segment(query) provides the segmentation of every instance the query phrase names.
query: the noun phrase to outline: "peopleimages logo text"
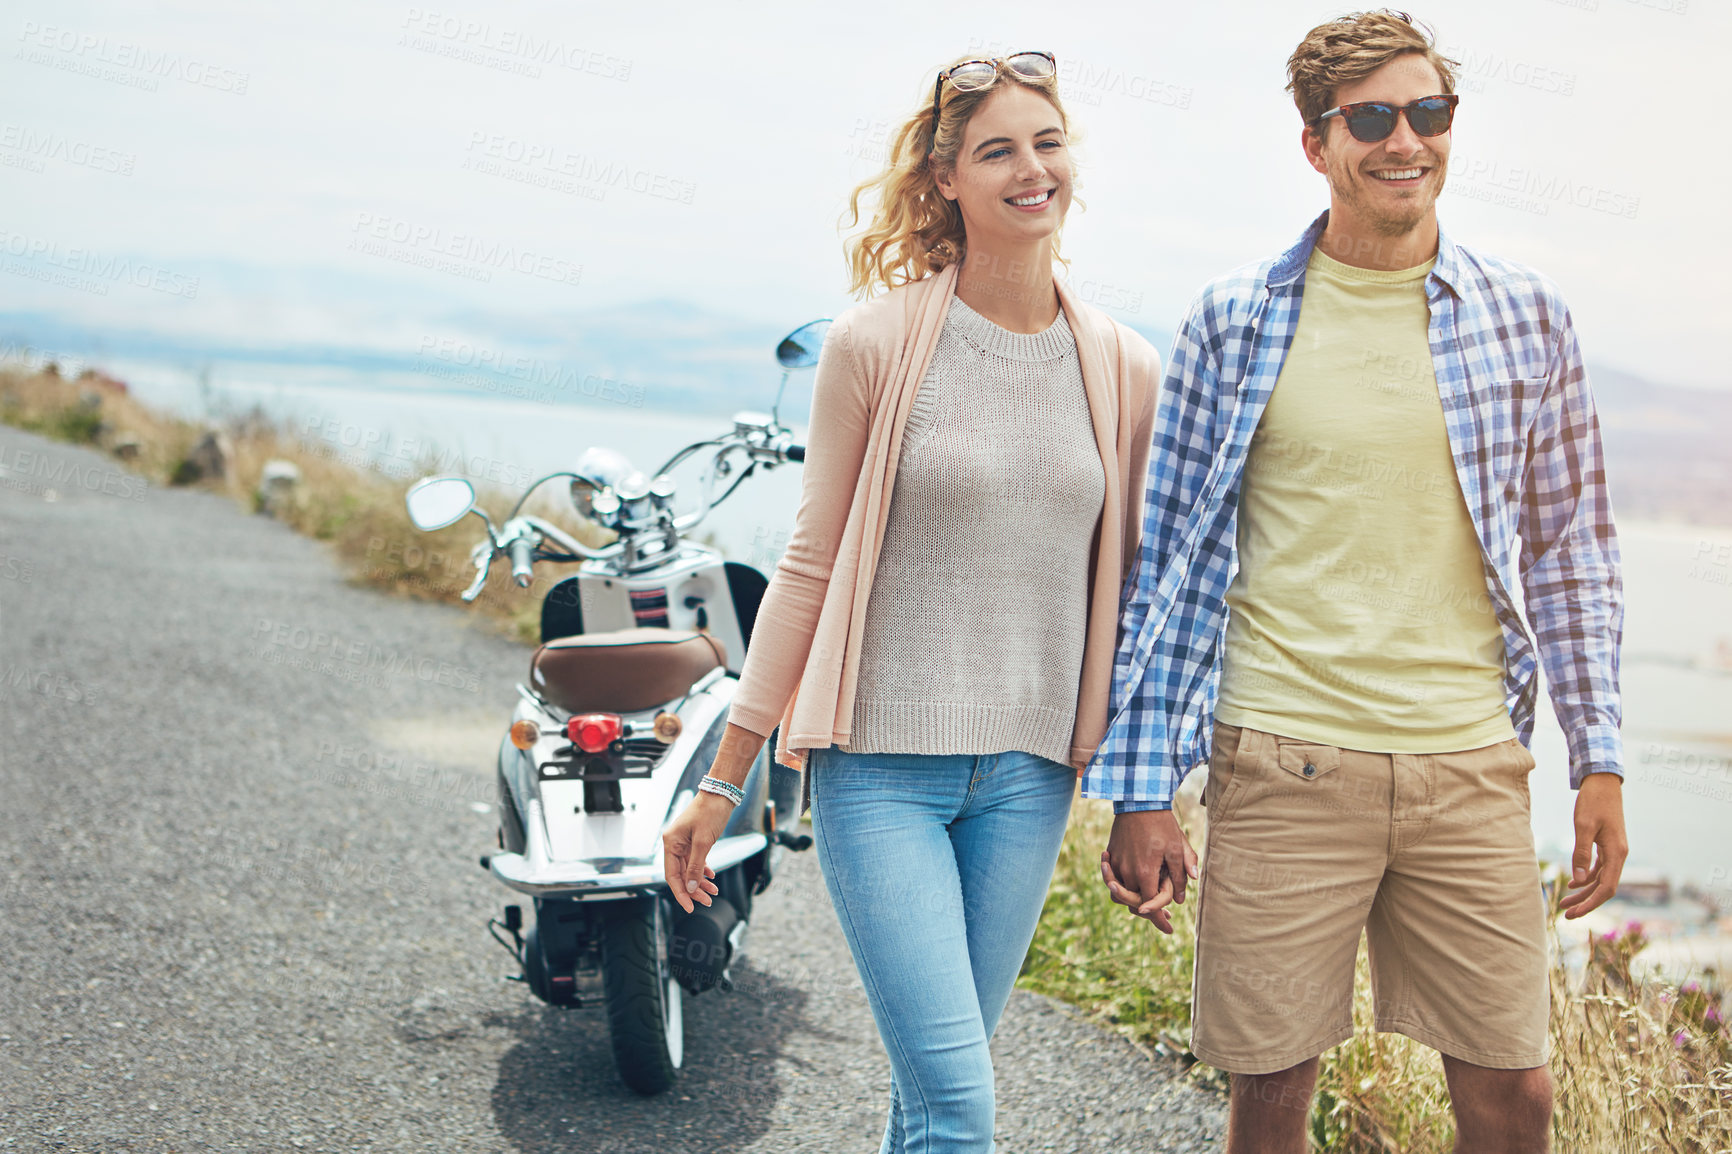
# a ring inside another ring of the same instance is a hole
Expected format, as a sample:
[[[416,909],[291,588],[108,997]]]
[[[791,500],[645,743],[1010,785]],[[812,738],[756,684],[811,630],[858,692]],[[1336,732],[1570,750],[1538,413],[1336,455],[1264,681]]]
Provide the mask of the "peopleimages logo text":
[[[465,262],[479,270],[504,269],[558,283],[576,285],[581,282],[583,266],[578,263],[467,233],[449,233],[441,228],[359,210],[355,216],[350,247],[365,251],[367,241],[396,246],[399,252],[423,254],[428,259],[443,257]]]
[[[430,365],[424,370],[435,376],[522,398],[548,400],[586,398],[643,408],[645,396],[644,387],[597,374],[585,373],[575,367],[520,354],[509,354],[483,345],[429,335],[422,338],[417,356],[423,359],[434,358],[452,366],[476,371],[466,374]],[[503,388],[487,379],[488,374],[502,375],[525,383],[522,389]]]
[[[0,148],[23,153],[36,160],[58,160],[72,165],[125,176],[132,175],[136,161],[135,154],[74,139],[49,131],[39,131],[13,123],[0,124]]]
[[[219,66],[174,52],[154,50],[145,46],[83,31],[41,24],[26,19],[18,37],[26,46],[60,53],[84,62],[98,63],[137,72],[149,77],[177,79],[189,84],[238,95],[246,95],[250,74]]]
[[[387,647],[365,640],[348,640],[322,629],[267,619],[258,619],[252,636],[253,656],[269,660],[274,650],[278,657],[277,664],[303,664],[290,660],[282,660],[288,650],[310,659],[323,659],[339,669],[347,665],[358,672],[376,670],[392,674],[406,674],[420,681],[476,692],[480,689],[479,671],[456,665],[441,659]]]
[[[155,265],[78,246],[62,246],[59,242],[0,229],[0,251],[9,256],[35,261],[103,281],[123,283],[190,299],[198,296],[199,279]]]
[[[1637,218],[1641,198],[1622,191],[1616,191],[1591,183],[1541,171],[1529,166],[1510,165],[1493,158],[1457,155],[1451,159],[1448,175],[1451,191],[1463,191],[1462,184],[1473,184],[1530,198],[1542,207],[1550,203],[1566,203],[1579,208],[1629,219]]]
[[[472,130],[464,166],[493,175],[503,175],[501,164],[542,171],[551,176],[567,177],[581,184],[623,188],[647,196],[688,204],[692,203],[696,185],[692,182],[579,152],[575,152],[558,145]]]
[[[407,32],[455,46],[476,49],[525,62],[554,65],[565,69],[623,82],[630,79],[632,60],[547,36],[540,36],[530,30],[503,26],[446,12],[409,7],[400,26]]]
[[[92,466],[72,457],[46,454],[28,449],[0,447],[0,486],[32,493],[98,493],[123,499],[142,500],[148,487],[146,480],[123,472]]]

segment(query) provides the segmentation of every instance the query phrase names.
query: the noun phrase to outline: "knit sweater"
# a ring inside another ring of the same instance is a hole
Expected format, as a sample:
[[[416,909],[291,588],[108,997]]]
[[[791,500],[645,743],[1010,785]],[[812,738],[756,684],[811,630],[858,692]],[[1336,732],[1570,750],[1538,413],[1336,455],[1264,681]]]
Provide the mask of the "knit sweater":
[[[1084,645],[1091,539],[1104,502],[1105,476],[1092,428],[1074,337],[1063,314],[1044,332],[1022,335],[1002,328],[954,297],[906,424],[871,598],[868,602],[848,751],[866,753],[979,754],[1019,750],[1064,763],[1069,756]]]
[[[830,328],[816,372],[801,497],[793,532],[764,594],[728,720],[759,737],[777,732],[776,757],[781,764],[804,770],[808,750],[848,743],[865,620],[900,453],[902,432],[954,296],[956,265],[909,284],[841,313]],[[1136,557],[1143,518],[1142,504],[1159,378],[1159,358],[1147,341],[1076,297],[1063,280],[1055,286],[1076,344],[1095,440],[1109,484],[1092,543],[1084,655],[1068,763],[1079,770],[1088,763],[1105,731],[1123,584]]]

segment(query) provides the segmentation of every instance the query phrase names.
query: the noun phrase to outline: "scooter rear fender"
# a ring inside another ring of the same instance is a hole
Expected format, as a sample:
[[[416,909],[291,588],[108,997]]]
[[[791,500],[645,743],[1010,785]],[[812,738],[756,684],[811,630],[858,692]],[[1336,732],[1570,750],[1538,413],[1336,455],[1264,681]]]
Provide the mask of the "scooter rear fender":
[[[542,779],[535,768],[565,742],[556,719],[524,697],[512,720],[533,719],[546,735],[527,751],[502,746],[500,768],[523,819],[525,842],[522,852],[491,855],[488,869],[504,884],[528,895],[615,898],[665,888],[660,835],[668,820],[687,803],[709,760],[737,682],[722,676],[689,697],[678,708],[683,730],[651,777],[622,779],[619,783],[623,811],[619,813],[585,813],[582,780]],[[767,793],[767,780],[747,782],[748,803],[712,850],[707,863],[719,873],[768,848],[761,813]]]

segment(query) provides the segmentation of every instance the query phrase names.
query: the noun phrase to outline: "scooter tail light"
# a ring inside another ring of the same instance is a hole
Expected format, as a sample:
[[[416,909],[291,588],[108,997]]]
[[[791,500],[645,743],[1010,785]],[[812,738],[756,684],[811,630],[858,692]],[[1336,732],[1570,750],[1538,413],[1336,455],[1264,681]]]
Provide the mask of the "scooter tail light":
[[[514,747],[520,750],[529,750],[540,736],[539,726],[532,720],[526,719],[515,721],[510,728],[510,739]]]
[[[599,713],[576,715],[567,723],[567,734],[572,743],[585,753],[599,753],[604,751],[615,741],[620,739],[623,731],[622,720],[618,715]]]

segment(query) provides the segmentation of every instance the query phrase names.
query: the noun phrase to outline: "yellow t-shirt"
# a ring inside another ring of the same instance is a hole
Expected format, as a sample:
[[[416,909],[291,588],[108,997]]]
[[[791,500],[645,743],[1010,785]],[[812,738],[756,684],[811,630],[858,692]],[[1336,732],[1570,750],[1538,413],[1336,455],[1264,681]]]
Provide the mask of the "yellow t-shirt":
[[[1239,569],[1226,597],[1230,608],[1218,716],[1228,723],[1350,749],[1391,753],[1437,753],[1477,748],[1514,736],[1502,689],[1504,648],[1482,565],[1482,551],[1455,472],[1431,359],[1425,282],[1432,263],[1392,273],[1354,268],[1313,251],[1294,341],[1252,443],[1242,487],[1237,536]]]

